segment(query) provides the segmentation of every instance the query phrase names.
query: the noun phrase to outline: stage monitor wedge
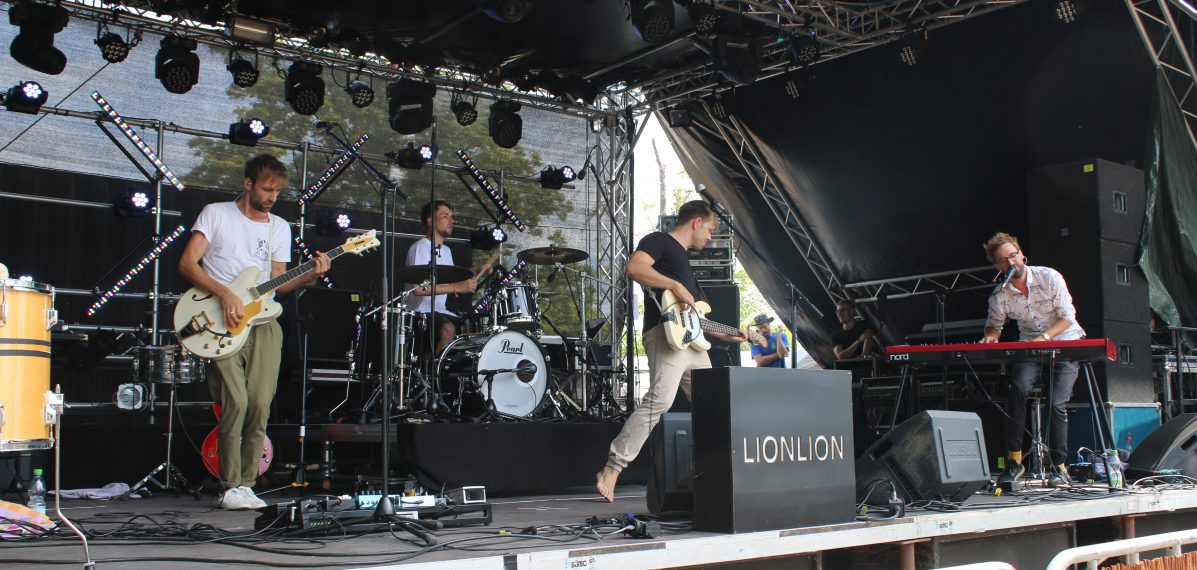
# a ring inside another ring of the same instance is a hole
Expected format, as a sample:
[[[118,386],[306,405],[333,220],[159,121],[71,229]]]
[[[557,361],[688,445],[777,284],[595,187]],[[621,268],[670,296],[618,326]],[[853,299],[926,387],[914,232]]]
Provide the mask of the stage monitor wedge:
[[[1191,477],[1197,477],[1197,413],[1178,414],[1142,441],[1127,460],[1126,476],[1128,482],[1165,471],[1180,470],[1181,474]]]
[[[935,500],[962,502],[989,483],[990,479],[984,436],[979,416],[971,412],[928,410],[916,415],[899,425],[875,443],[855,463],[857,500],[874,505],[887,505],[890,487],[877,481],[887,480],[893,483],[900,498],[905,502]]]

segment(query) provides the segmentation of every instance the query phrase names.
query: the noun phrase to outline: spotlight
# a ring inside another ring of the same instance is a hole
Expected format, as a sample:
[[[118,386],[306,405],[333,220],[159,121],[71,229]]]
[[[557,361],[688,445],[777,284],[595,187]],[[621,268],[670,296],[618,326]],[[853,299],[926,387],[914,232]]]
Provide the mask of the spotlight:
[[[356,57],[362,57],[370,50],[370,43],[368,37],[357,29],[351,28],[346,28],[341,31],[338,38],[337,43]]]
[[[687,109],[679,107],[668,109],[667,114],[667,123],[672,128],[689,127],[692,123],[692,117],[690,111]]]
[[[800,98],[802,87],[798,79],[794,78],[786,79],[784,86],[785,92],[791,98],[796,100]]]
[[[254,118],[247,121],[237,122],[230,124],[228,135],[230,143],[245,146],[256,146],[259,140],[267,135],[271,129],[260,119]]]
[[[9,89],[4,98],[5,108],[9,111],[31,114],[37,114],[41,106],[48,100],[48,92],[37,83],[32,81],[24,81]]]
[[[687,10],[691,21],[695,31],[699,36],[706,37],[711,37],[717,30],[719,19],[715,9],[712,4],[696,1],[691,3]]]
[[[153,201],[150,194],[146,190],[132,187],[126,189],[123,197],[113,202],[113,211],[119,217],[140,217],[149,213],[152,208]]]
[[[332,236],[339,236],[352,226],[352,218],[345,212],[329,210],[322,210],[317,214],[316,230],[319,235]]]
[[[589,105],[593,104],[599,95],[601,91],[591,83],[579,76],[571,76],[562,80],[560,84],[560,89],[565,100],[569,102],[583,103]]]
[[[464,94],[454,92],[452,96],[451,109],[459,125],[464,126],[468,126],[474,123],[478,116],[476,108],[476,102],[477,98],[475,96],[472,102],[464,100]]]
[[[101,34],[94,42],[100,48],[103,59],[110,63],[120,63],[126,59],[130,51],[131,46],[120,35],[110,32]]]
[[[498,100],[490,106],[490,116],[488,122],[488,130],[493,142],[501,148],[514,148],[522,137],[522,118],[518,113],[522,106],[517,102],[505,100]]]
[[[927,51],[929,43],[922,32],[913,32],[908,34],[900,41],[898,53],[899,60],[905,65],[913,67],[923,58]]]
[[[730,114],[726,108],[724,100],[720,95],[716,94],[710,106],[710,113],[717,119],[724,120],[728,118]]]
[[[642,40],[648,43],[659,43],[668,37],[673,31],[674,9],[672,0],[630,0],[631,18],[632,23]]]
[[[509,70],[507,73],[508,79],[518,90],[525,91],[530,91],[536,88],[536,79],[530,70],[523,69],[518,70]]]
[[[119,385],[114,396],[114,401],[118,409],[132,411],[141,410],[147,408],[147,400],[148,391],[146,384],[136,383],[127,383]]]
[[[539,175],[539,179],[541,187],[547,189],[561,189],[565,183],[573,181],[576,177],[576,172],[569,166],[564,166],[559,168],[549,165],[542,170]]]
[[[734,37],[725,35],[717,38],[712,47],[713,68],[730,81],[742,84],[747,84],[755,81],[762,67],[762,56],[760,43],[754,38],[746,37]]]
[[[499,87],[503,84],[504,78],[502,67],[496,64],[487,65],[481,72],[480,77],[481,81],[486,84],[495,87]]]
[[[356,80],[348,84],[346,90],[350,96],[354,107],[363,108],[367,107],[374,101],[375,93],[371,85],[360,80]]]
[[[234,85],[243,88],[253,87],[259,79],[259,71],[255,65],[246,59],[240,57],[236,57],[230,61],[226,68],[232,75]]]
[[[791,56],[794,63],[805,66],[813,63],[818,60],[821,54],[819,44],[813,32],[803,32],[794,37],[790,47]]]
[[[54,47],[54,35],[62,30],[67,24],[69,19],[68,12],[62,6],[39,4],[27,0],[17,2],[9,11],[11,24],[21,28],[10,44],[10,55],[19,63],[38,72],[54,75],[61,73],[65,67],[66,57],[63,52]]]
[[[324,103],[324,81],[320,76],[322,72],[322,67],[316,63],[300,61],[292,64],[288,69],[285,79],[285,100],[289,102],[294,111],[302,115],[314,115]]]
[[[418,170],[422,168],[426,163],[432,162],[435,157],[435,149],[429,145],[422,145],[417,148],[414,144],[409,142],[406,147],[395,152],[388,153],[388,157],[393,159],[400,166],[406,168]]]
[[[505,23],[516,23],[522,20],[531,9],[533,3],[532,0],[479,0],[478,4],[485,14],[494,20]]]
[[[544,69],[537,75],[536,84],[543,89],[555,97],[561,97],[564,93],[563,88],[563,78],[550,69]]]
[[[404,78],[390,84],[387,88],[389,120],[392,129],[402,134],[415,134],[423,131],[430,127],[433,121],[433,105],[436,89],[433,84],[419,82],[411,79]]]
[[[198,82],[200,67],[199,57],[194,53],[197,47],[197,40],[176,36],[165,36],[161,42],[161,47],[156,56],[155,69],[155,76],[169,93],[182,94],[187,93]]]
[[[1056,3],[1054,12],[1057,20],[1062,23],[1069,24],[1076,22],[1088,8],[1088,2],[1081,0],[1061,0]]]
[[[484,223],[471,232],[470,240],[470,244],[473,249],[486,250],[493,250],[497,245],[507,241],[507,234],[500,225],[492,225]]]

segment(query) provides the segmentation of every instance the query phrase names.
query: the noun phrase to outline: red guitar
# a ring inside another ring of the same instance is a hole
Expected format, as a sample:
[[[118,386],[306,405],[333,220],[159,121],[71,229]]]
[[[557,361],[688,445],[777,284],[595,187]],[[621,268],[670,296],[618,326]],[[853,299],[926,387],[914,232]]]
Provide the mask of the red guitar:
[[[218,426],[205,437],[201,447],[201,457],[205,467],[211,475],[219,479],[221,475],[218,446]],[[263,450],[259,462],[258,476],[262,475],[268,470],[273,458],[273,447],[268,435],[264,440]],[[213,410],[218,420],[221,414],[221,406],[213,403]]]

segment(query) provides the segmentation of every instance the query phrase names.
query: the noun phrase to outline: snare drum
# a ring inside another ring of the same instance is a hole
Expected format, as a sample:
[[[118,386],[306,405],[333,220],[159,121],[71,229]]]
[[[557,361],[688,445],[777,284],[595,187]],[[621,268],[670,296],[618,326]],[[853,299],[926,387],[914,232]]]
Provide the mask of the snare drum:
[[[46,396],[50,391],[51,328],[58,321],[54,307],[54,288],[48,285],[22,280],[2,279],[0,283],[0,452],[20,451],[53,448],[53,441],[50,427],[46,422]]]
[[[537,306],[537,293],[534,283],[526,284],[520,281],[512,281],[497,291],[498,305],[498,317],[501,324],[510,329],[524,331],[534,331],[540,328],[540,318]]]
[[[134,360],[134,377],[136,381],[144,383],[172,383],[183,384],[204,382],[206,374],[206,366],[202,359],[177,345],[168,345],[164,346],[145,346],[137,348]]]
[[[450,406],[464,415],[477,415],[486,411],[487,392],[489,387],[497,411],[511,416],[528,417],[539,408],[546,392],[548,372],[544,355],[536,341],[523,333],[507,330],[483,336],[463,336],[456,339],[445,349],[438,362],[440,392]],[[487,387],[487,371],[510,370],[493,374],[493,386]],[[522,372],[511,371],[522,368]]]

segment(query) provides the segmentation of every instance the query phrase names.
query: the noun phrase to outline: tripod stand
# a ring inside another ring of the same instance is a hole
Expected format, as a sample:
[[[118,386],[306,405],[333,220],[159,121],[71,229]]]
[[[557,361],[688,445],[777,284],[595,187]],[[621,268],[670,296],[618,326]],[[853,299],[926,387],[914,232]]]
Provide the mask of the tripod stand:
[[[148,484],[152,483],[162,490],[173,490],[176,495],[180,495],[180,490],[187,490],[198,501],[200,497],[199,490],[192,487],[176,465],[172,464],[171,459],[173,437],[174,415],[176,406],[177,385],[173,378],[170,384],[170,395],[168,409],[168,421],[166,454],[165,461],[159,465],[129,489],[122,497],[126,498],[143,489],[148,494],[153,494],[149,491]],[[163,478],[161,482],[157,477],[161,472]]]

